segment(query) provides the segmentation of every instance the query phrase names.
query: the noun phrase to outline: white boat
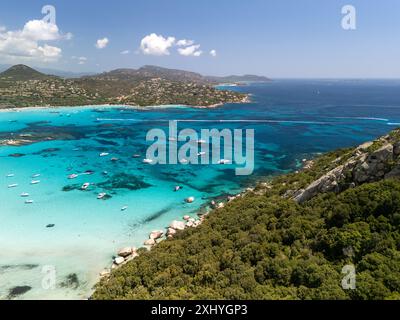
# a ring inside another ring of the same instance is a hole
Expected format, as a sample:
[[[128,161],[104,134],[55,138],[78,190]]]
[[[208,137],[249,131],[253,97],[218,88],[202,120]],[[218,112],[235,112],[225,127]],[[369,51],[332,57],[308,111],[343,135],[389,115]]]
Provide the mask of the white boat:
[[[8,185],[8,188],[14,188],[18,186],[18,184],[12,184]]]
[[[35,201],[31,200],[27,200],[26,199],[25,204],[31,204]]]
[[[97,197],[97,199],[102,199],[108,194],[104,193],[99,193]]]
[[[84,183],[81,187],[82,190],[87,190],[90,185],[90,183]]]
[[[226,159],[222,159],[220,160],[219,160],[218,164],[230,164],[231,162],[231,161]]]
[[[12,174],[10,174],[6,175],[7,178],[14,177],[16,175]]]
[[[72,174],[68,176],[68,179],[74,179],[78,177],[78,175],[76,174]]]
[[[189,161],[186,159],[181,159],[178,161],[182,164],[187,164]]]
[[[125,206],[121,208],[121,211],[124,211],[128,209],[128,206]]]
[[[201,144],[205,144],[208,142],[206,141],[201,139],[196,141],[198,142],[196,143]]]
[[[150,159],[145,158],[147,159],[143,159],[143,163],[151,164],[153,161],[154,160]]]
[[[201,156],[206,154],[206,152],[200,152],[196,155]]]
[[[109,153],[105,152],[102,153],[101,152],[99,156],[101,157],[104,157],[109,155]]]
[[[29,197],[29,193],[23,193],[19,196],[24,197]]]
[[[34,178],[36,178],[41,176],[41,174],[35,174],[31,177]]]
[[[180,186],[175,186],[174,191],[176,192],[180,190],[181,189],[183,188]]]
[[[40,180],[32,180],[31,183],[33,185],[41,183],[40,182]]]

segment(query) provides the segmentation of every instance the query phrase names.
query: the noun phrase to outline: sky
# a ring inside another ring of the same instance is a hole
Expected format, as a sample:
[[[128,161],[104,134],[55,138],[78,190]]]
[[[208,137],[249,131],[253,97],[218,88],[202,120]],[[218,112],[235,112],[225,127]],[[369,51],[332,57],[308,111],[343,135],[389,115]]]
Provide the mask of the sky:
[[[0,64],[11,64],[24,63],[34,67],[40,67],[77,72],[100,72],[120,68],[136,68],[148,64],[193,71],[208,75],[251,74],[264,75],[273,78],[400,78],[400,0],[238,0],[167,0],[115,0],[111,1],[75,0],[1,0],[0,5]],[[55,8],[55,16],[41,13],[45,4]],[[349,16],[349,11],[342,13],[344,5],[351,5],[355,10],[355,15]],[[343,28],[343,19],[347,27],[356,27],[350,30]]]

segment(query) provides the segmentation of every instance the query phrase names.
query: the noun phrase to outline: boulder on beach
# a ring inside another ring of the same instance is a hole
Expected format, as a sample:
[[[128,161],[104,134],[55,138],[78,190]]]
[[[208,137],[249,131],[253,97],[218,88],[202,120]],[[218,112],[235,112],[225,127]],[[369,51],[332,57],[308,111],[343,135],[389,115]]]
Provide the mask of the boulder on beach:
[[[126,258],[124,257],[126,257],[132,254],[133,250],[132,251],[132,247],[127,247],[120,249],[118,252],[118,256]]]
[[[156,243],[154,239],[149,239],[145,241],[144,240],[144,245],[151,246],[155,245],[155,243]]]
[[[122,257],[118,257],[114,259],[114,263],[117,265],[123,264],[122,263],[126,260]]]
[[[110,270],[107,269],[103,270],[101,273],[100,271],[100,275],[99,273],[100,277],[105,277],[109,275],[110,275],[111,271],[110,273]]]
[[[169,226],[171,228],[177,230],[184,230],[185,228],[185,223],[183,221],[179,221],[175,220],[174,221],[173,220]]]
[[[190,220],[190,216],[189,215],[185,215],[183,218],[184,220],[189,221]]]
[[[161,238],[164,233],[163,231],[159,230],[154,230],[156,231],[152,231],[149,236],[150,239],[154,239],[155,240]]]
[[[172,228],[168,228],[167,233],[167,237],[170,236],[172,236],[176,234],[176,230]]]
[[[132,260],[138,256],[138,253],[136,251],[132,251],[134,252],[130,255],[126,257],[125,256],[125,261],[127,262]]]
[[[193,222],[192,221],[188,221],[186,224],[186,226],[190,228],[191,227],[193,227]]]

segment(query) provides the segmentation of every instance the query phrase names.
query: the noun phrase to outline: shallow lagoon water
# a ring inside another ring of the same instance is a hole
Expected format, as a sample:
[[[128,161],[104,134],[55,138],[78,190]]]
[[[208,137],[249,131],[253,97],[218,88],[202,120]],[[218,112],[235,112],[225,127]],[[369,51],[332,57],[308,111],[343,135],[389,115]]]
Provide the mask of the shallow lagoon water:
[[[101,270],[109,266],[116,251],[123,246],[140,246],[151,230],[164,228],[173,220],[188,214],[195,216],[198,210],[220,195],[236,193],[258,180],[297,169],[301,164],[301,160],[335,148],[353,146],[386,133],[395,127],[391,124],[400,122],[400,81],[298,81],[281,80],[265,84],[253,84],[229,89],[252,93],[253,102],[246,104],[229,104],[217,109],[198,109],[175,106],[142,110],[123,107],[86,107],[0,112],[0,138],[13,133],[53,135],[54,141],[43,141],[20,147],[0,147],[0,298],[33,299],[83,299],[89,296]],[[234,175],[234,165],[176,165],[150,166],[142,163],[147,146],[144,135],[152,128],[167,128],[169,120],[181,120],[178,124],[179,128],[210,128],[255,128],[255,170],[253,175],[240,177]],[[43,289],[42,284],[47,266],[55,266],[57,280],[55,288]],[[17,287],[31,287],[21,295],[9,296],[11,289]],[[96,199],[98,192],[106,192],[113,197],[105,201]],[[25,204],[25,199],[19,195],[24,192],[29,193],[33,204]],[[78,189],[84,182],[93,183],[86,192]],[[197,198],[193,204],[186,204],[183,199],[190,196]],[[79,174],[78,178],[71,180],[66,177],[73,173]],[[183,185],[183,190],[172,192],[175,185]],[[111,153],[106,157],[98,157],[101,152]],[[87,170],[95,171],[93,175],[82,174]],[[40,183],[35,185],[29,183],[39,178]],[[6,188],[13,183],[19,184],[14,188]],[[111,157],[117,157],[120,161],[112,162]],[[132,158],[133,154],[140,154],[141,158]],[[128,206],[127,211],[121,211],[122,206]],[[10,157],[18,153],[21,157]]]

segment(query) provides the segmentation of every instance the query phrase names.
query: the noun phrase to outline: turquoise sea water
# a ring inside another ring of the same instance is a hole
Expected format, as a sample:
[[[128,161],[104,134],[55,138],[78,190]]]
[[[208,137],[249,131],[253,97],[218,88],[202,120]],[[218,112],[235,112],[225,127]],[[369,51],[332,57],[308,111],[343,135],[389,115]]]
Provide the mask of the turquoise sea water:
[[[0,146],[0,299],[13,298],[9,295],[12,288],[25,286],[30,289],[16,299],[81,299],[89,296],[101,270],[110,266],[113,256],[119,248],[129,245],[139,247],[152,230],[165,228],[173,219],[181,219],[184,214],[194,215],[215,197],[235,193],[261,179],[296,169],[301,165],[301,160],[335,148],[353,146],[386,133],[400,124],[400,81],[349,81],[280,80],[264,84],[250,84],[229,89],[252,93],[253,102],[246,104],[229,104],[217,109],[200,109],[172,106],[142,110],[122,107],[88,107],[30,110],[0,113],[0,139],[19,134],[38,134],[55,137],[55,141],[43,141],[20,147]],[[206,128],[255,129],[255,170],[253,175],[239,177],[234,175],[234,166],[226,165],[147,165],[142,163],[147,146],[144,135],[152,128],[167,128],[169,120],[180,120],[178,129],[191,128],[198,130]],[[55,266],[57,285],[52,289],[43,289],[42,284],[45,266]],[[99,192],[105,192],[113,197],[106,200],[96,200]],[[193,204],[186,204],[183,200],[191,195],[197,199]],[[93,184],[85,191],[78,189],[85,182]],[[172,191],[177,184],[185,187],[178,192]],[[72,172],[80,175],[75,179],[67,179]],[[99,157],[100,152],[108,152],[109,156]],[[40,180],[39,184],[32,185],[31,180]],[[28,198],[20,197],[25,192],[30,194]],[[94,171],[92,175],[83,174],[88,170]],[[112,157],[120,158],[117,162],[110,161]],[[28,199],[34,200],[30,205],[24,202]],[[121,211],[122,206],[128,206],[127,211]],[[140,158],[133,158],[133,154],[140,154]],[[7,188],[12,184],[19,184],[14,188]]]

